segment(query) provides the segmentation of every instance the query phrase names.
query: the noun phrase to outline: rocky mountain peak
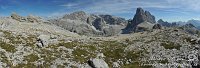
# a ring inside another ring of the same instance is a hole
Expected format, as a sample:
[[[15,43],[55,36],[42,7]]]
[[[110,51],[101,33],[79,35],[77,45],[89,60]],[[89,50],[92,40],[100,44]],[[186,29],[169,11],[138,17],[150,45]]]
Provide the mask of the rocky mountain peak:
[[[160,19],[156,22],[159,24],[163,26],[170,27],[176,25],[174,24],[169,23],[166,21],[162,21],[164,20]]]
[[[142,23],[143,22],[148,22],[152,24],[155,24],[156,23],[155,18],[149,11],[145,11],[141,8],[139,8],[141,7],[137,8],[136,13],[131,23],[129,23],[125,29],[125,33],[128,32],[128,33],[134,31],[135,31],[136,28],[138,24]]]
[[[144,14],[144,10],[143,9],[139,7],[138,9],[137,7],[136,14],[136,15],[143,14]]]
[[[124,25],[128,22],[123,18],[117,17],[110,15],[98,15],[106,21],[106,24],[115,25]]]
[[[152,14],[151,16],[151,13],[149,11],[145,11],[141,8],[137,8],[136,13],[133,19],[133,23],[140,23],[146,21],[152,23],[156,23],[155,18]]]
[[[51,19],[50,23],[56,24],[56,25],[61,27],[72,32],[73,32],[77,33],[81,35],[92,36],[112,36],[116,34],[118,34],[122,31],[120,30],[123,29],[126,25],[128,21],[123,18],[110,15],[100,15],[92,14],[88,14],[83,11],[79,11],[69,14],[64,15],[64,17],[58,19],[52,20]]]
[[[86,15],[86,12],[82,11],[77,11],[73,13],[71,14],[73,15]]]
[[[165,22],[161,19],[160,19],[156,22],[161,23]]]
[[[67,14],[62,18],[66,19],[77,20],[86,21],[88,16],[87,15],[84,11],[76,11],[78,12],[74,12],[70,14]]]

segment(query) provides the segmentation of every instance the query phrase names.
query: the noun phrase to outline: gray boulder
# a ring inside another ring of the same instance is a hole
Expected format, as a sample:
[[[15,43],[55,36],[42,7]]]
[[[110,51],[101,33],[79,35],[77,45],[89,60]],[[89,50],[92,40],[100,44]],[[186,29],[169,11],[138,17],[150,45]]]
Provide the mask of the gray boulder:
[[[153,27],[153,29],[162,29],[161,25],[159,24],[155,24]]]
[[[98,59],[96,58],[94,59],[90,59],[88,62],[89,65],[93,68],[109,68],[108,64],[102,59]]]
[[[39,47],[43,47],[47,46],[50,42],[49,43],[50,37],[51,36],[45,35],[41,35],[39,36],[38,36],[36,45]]]

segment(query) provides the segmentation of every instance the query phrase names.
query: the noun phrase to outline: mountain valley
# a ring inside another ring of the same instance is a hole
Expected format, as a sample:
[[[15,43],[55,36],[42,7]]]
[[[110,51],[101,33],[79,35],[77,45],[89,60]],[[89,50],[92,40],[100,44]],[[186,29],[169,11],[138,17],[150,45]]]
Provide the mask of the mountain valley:
[[[199,21],[188,21],[185,25],[180,25],[177,23],[170,23],[161,19],[157,21],[155,16],[148,11],[146,11],[142,8],[137,8],[135,16],[131,20],[127,20],[124,18],[119,17],[110,15],[104,15],[90,14],[83,11],[79,11],[68,14],[66,14],[62,17],[55,19],[47,19],[47,20],[37,16],[31,15],[24,17],[14,13],[9,17],[1,17],[0,20],[0,68],[199,68],[200,66],[200,32],[198,24],[200,24]]]

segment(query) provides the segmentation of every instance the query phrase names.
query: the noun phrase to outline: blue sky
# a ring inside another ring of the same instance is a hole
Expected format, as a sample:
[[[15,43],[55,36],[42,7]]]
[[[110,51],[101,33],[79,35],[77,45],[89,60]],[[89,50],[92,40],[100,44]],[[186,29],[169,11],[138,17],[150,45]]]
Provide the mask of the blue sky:
[[[126,18],[127,19],[132,19],[135,13],[135,11],[137,7],[141,7],[149,11],[158,19],[162,18],[163,19],[170,22],[175,21],[186,21],[191,19],[195,19],[200,20],[200,1],[198,0],[0,0],[0,16],[8,16],[13,12],[15,12],[21,15],[25,16],[31,14],[41,16],[49,17],[54,16],[58,16],[62,15],[76,11],[80,11],[80,10],[84,11],[88,13],[107,14],[109,14]]]

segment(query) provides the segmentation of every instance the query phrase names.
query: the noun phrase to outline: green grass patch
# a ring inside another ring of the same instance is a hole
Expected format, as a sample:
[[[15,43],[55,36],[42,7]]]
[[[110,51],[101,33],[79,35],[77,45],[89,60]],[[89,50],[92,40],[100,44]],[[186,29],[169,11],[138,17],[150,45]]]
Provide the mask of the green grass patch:
[[[38,56],[34,54],[29,54],[31,55],[25,56],[25,60],[27,60],[29,62],[33,62],[38,60],[40,58]]]
[[[16,66],[10,68],[38,68],[38,66],[37,66],[32,63],[27,63],[29,64],[19,64]]]
[[[162,42],[161,45],[162,46],[166,49],[175,49],[180,50],[181,45],[177,43],[171,42]]]
[[[63,46],[67,48],[71,48],[71,49],[79,44],[77,43],[79,42],[62,42],[57,45],[59,46]]]
[[[4,43],[6,42],[0,42],[0,47],[5,50],[12,53],[16,52],[15,46],[14,46],[10,44]]]
[[[125,64],[125,65],[121,67],[123,68],[154,68],[152,66],[148,65],[143,65],[139,62],[135,62],[130,64]]]
[[[83,49],[77,48],[79,49],[75,49],[72,53],[74,57],[74,60],[79,62],[82,63],[86,62],[91,58],[95,58],[96,56],[96,55]]]

